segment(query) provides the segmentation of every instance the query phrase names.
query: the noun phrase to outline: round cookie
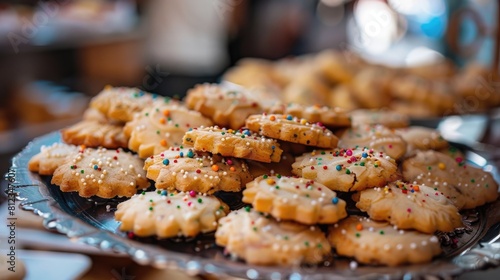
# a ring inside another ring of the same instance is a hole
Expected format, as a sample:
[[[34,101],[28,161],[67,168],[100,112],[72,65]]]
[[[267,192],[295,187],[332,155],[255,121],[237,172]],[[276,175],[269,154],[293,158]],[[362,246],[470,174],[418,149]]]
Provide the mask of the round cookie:
[[[357,147],[359,148],[351,149],[316,150],[296,158],[296,162],[292,164],[292,173],[310,180],[314,180],[322,184],[335,191],[341,191],[345,192],[352,191],[358,191],[369,188],[385,186],[389,182],[399,179],[400,175],[395,160],[386,155],[382,152],[375,151],[371,149]]]
[[[123,148],[127,148],[129,138],[124,134],[122,125],[107,123],[101,123],[96,121],[83,120],[75,124],[61,130],[61,137],[65,143],[76,145],[84,145],[88,147],[102,147],[110,149]]]
[[[382,151],[392,158],[397,160],[404,156],[407,148],[407,144],[402,137],[396,134],[395,131],[381,125],[358,125],[345,130],[340,137],[338,146],[341,148],[347,148],[355,146],[371,148],[378,151]]]
[[[150,184],[143,169],[143,161],[136,156],[120,149],[114,150],[110,150],[103,148],[94,149],[90,148],[75,152],[68,156],[68,160],[54,171],[51,183],[60,186],[61,191],[66,192],[70,192],[77,191],[81,197],[85,197],[98,196],[104,198],[112,198],[116,196],[132,197],[138,190],[147,188]]]
[[[141,237],[150,236],[156,236],[160,238],[168,238],[178,236],[194,237],[200,233],[215,231],[218,225],[217,221],[229,212],[229,207],[214,196],[206,196],[191,192],[169,193],[165,190],[159,190],[135,195],[128,200],[118,204],[115,214],[115,219],[121,223],[120,230],[125,231],[131,231],[136,235]]]
[[[444,194],[447,198],[451,199],[458,209],[471,209],[489,202],[495,201],[498,197],[498,184],[493,178],[491,174],[480,169],[465,164],[465,159],[461,157],[453,158],[447,155],[433,150],[427,151],[419,151],[412,157],[405,160],[402,165],[403,175],[404,180],[416,184],[424,184],[436,188],[439,192]]]
[[[209,127],[195,128],[185,133],[183,140],[184,144],[191,146],[196,150],[206,152],[210,152],[213,154],[219,154],[223,156],[229,156],[264,162],[279,162],[282,152],[279,143],[274,139],[267,138],[252,132],[246,129],[235,130],[216,127]]]
[[[360,216],[350,216],[329,228],[328,240],[332,246],[340,256],[353,257],[359,262],[366,264],[380,264],[392,266],[396,266],[407,263],[426,263],[431,261],[433,257],[441,254],[441,249],[438,238],[434,235],[426,234],[410,230],[406,231],[400,230],[385,222],[379,222]]]
[[[199,84],[188,91],[185,101],[188,108],[193,109],[212,119],[215,124],[222,127],[226,127],[234,129],[239,129],[245,124],[245,120],[249,115],[261,113],[262,109],[259,104],[251,95],[244,91],[238,91],[224,88],[216,84]]]
[[[279,220],[293,220],[301,223],[310,225],[319,223],[324,224],[334,223],[347,216],[345,201],[337,197],[336,193],[319,183],[301,178],[288,177],[279,175],[262,175],[246,185],[246,189],[243,192],[243,202],[253,205],[255,210],[261,212],[268,213]]]
[[[352,126],[355,126],[365,124],[372,125],[376,124],[380,124],[390,128],[401,128],[409,126],[409,118],[407,115],[394,112],[394,111],[375,110],[361,109],[351,111],[351,116]]]
[[[92,99],[89,106],[92,108],[96,109],[102,113],[110,120],[125,122],[132,120],[135,113],[139,113],[145,108],[153,104],[155,97],[152,95],[136,88],[116,87],[106,86],[101,92]]]
[[[63,143],[53,143],[52,145],[48,146],[43,145],[40,149],[40,153],[39,153],[32,157],[28,163],[28,168],[30,171],[39,173],[41,175],[52,175],[57,168],[65,162],[70,155],[78,152],[80,147]]]
[[[290,115],[270,114],[250,115],[246,121],[246,127],[253,131],[268,137],[294,143],[325,148],[336,148],[339,139],[329,130],[319,123],[309,123],[304,119],[299,119]]]
[[[156,102],[154,106],[144,109],[140,114],[136,114],[133,120],[127,123],[124,128],[125,134],[130,137],[128,144],[129,149],[138,153],[139,157],[144,158],[157,154],[172,146],[180,146],[182,143],[182,138],[189,129],[204,126],[208,126],[212,125],[212,121],[202,115],[198,112],[190,110],[180,104],[172,102]]]
[[[155,181],[155,188],[160,189],[175,190],[187,192],[192,191],[203,193],[212,193],[218,191],[239,192],[252,178],[247,167],[246,163],[242,160],[230,157],[225,158],[221,156],[208,153],[199,152],[186,148],[172,147],[161,153],[150,157],[145,161],[144,168],[147,172],[147,178]]]
[[[248,207],[230,213],[225,217],[219,220],[219,226],[215,234],[216,244],[225,247],[225,250],[235,257],[241,258],[250,264],[259,265],[276,265],[297,266],[303,263],[312,264],[316,264],[322,262],[324,257],[330,254],[331,249],[323,232],[318,228],[314,226],[308,226],[290,222],[279,222]]]
[[[334,107],[332,108],[325,106],[314,105],[310,106],[304,106],[300,104],[296,103],[291,103],[285,104],[281,103],[277,103],[268,110],[268,114],[276,114],[291,115],[298,118],[302,118],[306,119],[310,123],[321,123],[328,127],[349,127],[351,123],[349,112],[348,110],[338,107]]]
[[[448,147],[448,141],[444,140],[440,133],[436,130],[431,128],[416,126],[410,126],[412,127],[397,129],[394,131],[403,138],[407,144],[407,151],[410,152],[416,150],[439,150],[444,149]]]
[[[364,190],[359,193],[359,200],[355,206],[367,213],[373,220],[383,220],[387,221],[401,229],[414,229],[426,233],[433,233],[437,231],[449,232],[462,225],[461,217],[453,203],[443,195],[431,188],[425,185],[409,184],[398,181],[389,184],[382,188],[377,188]]]

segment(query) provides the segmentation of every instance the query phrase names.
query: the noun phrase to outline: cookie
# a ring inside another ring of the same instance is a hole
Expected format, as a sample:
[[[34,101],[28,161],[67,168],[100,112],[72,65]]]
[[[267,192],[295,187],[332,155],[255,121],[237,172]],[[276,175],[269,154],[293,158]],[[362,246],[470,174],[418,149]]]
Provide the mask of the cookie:
[[[196,150],[224,156],[229,156],[264,162],[279,162],[283,151],[277,141],[257,134],[245,129],[235,130],[216,127],[209,127],[195,128],[185,133],[183,140],[184,144],[191,146]]]
[[[252,178],[247,167],[246,163],[242,160],[230,157],[224,157],[207,153],[199,152],[186,148],[172,147],[159,154],[150,157],[145,161],[144,169],[147,170],[147,177],[155,181],[155,188],[160,189],[175,190],[187,192],[192,191],[203,193],[211,193],[218,191],[239,192]]]
[[[78,146],[70,145],[63,143],[54,143],[49,146],[42,145],[40,149],[40,153],[39,153],[32,157],[28,163],[28,168],[30,171],[39,173],[41,175],[52,175],[57,168],[61,165],[64,164],[68,157],[69,156],[78,152],[79,148]]]
[[[360,109],[354,110],[350,112],[351,116],[352,126],[356,126],[364,124],[372,125],[376,124],[380,124],[390,128],[401,128],[409,126],[409,118],[407,115],[394,112],[395,111]]]
[[[393,226],[385,222],[374,221],[365,217],[355,216],[350,216],[329,228],[328,240],[339,256],[354,257],[358,262],[366,264],[379,264],[392,266],[396,266],[406,264],[426,263],[431,261],[433,257],[439,255],[442,251],[437,237],[433,235],[410,230],[399,230]]]
[[[288,177],[279,175],[262,175],[246,185],[246,189],[243,192],[243,202],[251,204],[256,211],[268,213],[279,220],[291,220],[305,224],[311,225],[319,223],[322,224],[329,224],[334,223],[347,216],[345,201],[337,197],[336,193],[319,183],[301,178]]]
[[[230,213],[225,217],[219,220],[219,226],[215,234],[216,244],[225,247],[225,250],[234,257],[244,259],[247,263],[257,265],[276,265],[297,266],[304,263],[309,264],[316,264],[321,262],[326,256],[330,254],[331,249],[324,234],[318,227],[302,225],[297,223],[289,222],[278,222],[272,218],[256,211],[248,207]]]
[[[375,150],[383,152],[394,159],[398,160],[405,155],[407,147],[407,143],[393,130],[381,125],[359,125],[347,129],[341,134],[338,146],[341,148],[347,148],[355,146],[371,148]]]
[[[84,145],[88,147],[103,147],[111,149],[122,148],[127,148],[129,138],[124,134],[122,125],[106,123],[100,123],[96,121],[91,121],[83,120],[75,124],[61,130],[61,137],[65,143],[76,145]]]
[[[191,192],[169,193],[165,190],[145,192],[135,195],[128,200],[118,204],[115,214],[115,219],[120,222],[120,230],[125,231],[131,231],[137,236],[143,237],[148,236],[156,236],[160,238],[168,238],[178,236],[193,237],[201,233],[205,233],[215,231],[218,225],[217,221],[229,212],[229,207],[214,196],[206,196]]]
[[[380,67],[369,67],[361,69],[356,75],[353,82],[351,84],[352,93],[354,97],[361,106],[362,108],[377,109],[387,107],[390,103],[392,98],[389,92],[389,84],[394,80],[395,73],[379,66]]]
[[[403,138],[407,144],[407,148],[408,152],[416,150],[439,150],[448,148],[448,143],[441,135],[437,130],[431,128],[416,126],[410,126],[412,127],[397,129],[394,131]]]
[[[298,157],[292,165],[292,172],[297,175],[310,180],[314,180],[326,186],[332,190],[345,192],[352,191],[358,191],[369,188],[378,187],[383,187],[389,182],[394,181],[401,178],[395,160],[381,152],[375,151],[372,149],[358,147],[353,149],[316,150]]]
[[[253,131],[268,137],[294,143],[324,148],[333,148],[337,146],[338,138],[328,129],[319,123],[309,123],[304,119],[300,119],[291,115],[271,114],[250,115],[246,121],[246,127]]]
[[[89,106],[103,113],[108,119],[116,121],[125,122],[133,120],[133,115],[140,112],[145,108],[152,105],[155,98],[152,94],[147,93],[136,88],[116,87],[106,86],[101,92],[92,99]]]
[[[98,196],[104,198],[112,198],[116,196],[132,197],[138,190],[147,188],[150,184],[143,169],[143,161],[136,156],[120,149],[114,150],[110,150],[103,148],[94,149],[92,148],[86,148],[70,155],[67,161],[62,165],[57,168],[54,172],[51,183],[59,186],[62,192],[78,192],[81,197],[85,197]]]
[[[180,146],[182,143],[182,138],[189,129],[204,126],[208,126],[212,125],[212,121],[202,115],[198,112],[190,110],[178,103],[171,102],[167,103],[163,102],[159,102],[154,105],[145,109],[139,114],[136,114],[133,120],[125,124],[124,131],[125,135],[130,137],[128,144],[129,149],[138,153],[139,157],[144,158],[157,154],[172,146]]]
[[[331,108],[326,106],[313,105],[311,106],[306,106],[296,103],[276,103],[266,112],[269,114],[276,114],[291,115],[298,118],[302,118],[306,119],[310,123],[321,123],[328,127],[349,127],[351,124],[350,115],[348,110],[338,107]]]
[[[198,111],[202,114],[212,119],[215,124],[221,127],[225,127],[233,129],[240,129],[244,124],[246,119],[249,115],[261,113],[262,109],[257,101],[249,94],[245,91],[228,90],[216,84],[199,84],[188,91],[185,101],[188,108]]]
[[[424,184],[436,188],[436,191],[442,193],[453,202],[458,209],[470,209],[494,201],[498,198],[498,184],[493,178],[491,174],[480,169],[466,164],[465,159],[461,157],[453,158],[447,155],[433,150],[427,151],[419,151],[413,156],[405,160],[402,165],[403,175],[404,180],[416,184]]]
[[[426,233],[433,233],[437,231],[449,232],[462,225],[461,217],[455,205],[443,195],[432,188],[422,184],[410,184],[399,181],[388,184],[388,185],[382,188],[377,188],[364,190],[359,193],[359,200],[355,206],[367,213],[373,220],[383,220],[387,221],[401,229],[414,229]]]

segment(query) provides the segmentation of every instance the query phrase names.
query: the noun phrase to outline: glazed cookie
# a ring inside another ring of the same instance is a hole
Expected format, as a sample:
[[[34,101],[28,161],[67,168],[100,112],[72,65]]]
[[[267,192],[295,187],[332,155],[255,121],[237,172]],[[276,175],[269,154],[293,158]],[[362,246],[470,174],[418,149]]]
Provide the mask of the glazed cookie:
[[[104,198],[112,198],[116,196],[132,197],[139,189],[144,189],[148,187],[149,183],[142,168],[144,162],[136,156],[119,149],[115,150],[108,150],[103,148],[94,149],[88,148],[75,152],[70,155],[65,163],[57,168],[53,175],[51,183],[60,186],[61,191],[66,192],[72,192],[77,191],[81,197],[85,197],[98,196]]]
[[[123,126],[115,124],[105,123],[100,123],[96,121],[92,121],[82,120],[82,121],[61,130],[61,135],[64,142],[75,145],[84,145],[88,147],[102,147],[111,149],[122,148],[126,148],[128,143],[128,138],[123,131]]]
[[[319,223],[324,224],[334,223],[347,216],[345,201],[337,197],[336,193],[319,183],[301,178],[296,178],[277,175],[262,175],[246,185],[246,189],[243,192],[243,202],[253,205],[255,210],[261,212],[268,213],[279,220],[291,220],[310,225]]]
[[[41,175],[52,175],[57,168],[61,165],[65,163],[69,155],[75,154],[79,151],[79,147],[62,143],[55,143],[49,146],[42,146],[39,153],[32,157],[28,163],[28,168],[30,171],[39,173]]]
[[[206,152],[210,152],[213,154],[219,154],[223,156],[229,156],[264,162],[279,162],[282,152],[283,152],[276,140],[267,138],[245,129],[236,130],[221,128],[216,126],[212,127],[195,128],[185,133],[183,140],[184,144],[191,146],[196,150]]]
[[[461,157],[453,158],[445,154],[431,150],[427,151],[419,151],[412,157],[404,161],[402,167],[404,180],[416,184],[424,184],[436,188],[436,190],[452,200],[455,205],[458,209],[470,209],[496,200],[498,196],[498,184],[493,178],[491,174],[480,169],[465,164],[465,159]]]
[[[409,126],[409,117],[406,115],[394,112],[395,111],[373,110],[362,109],[358,109],[351,112],[351,116],[352,126],[355,126],[363,124],[373,125],[374,124],[380,124],[390,128],[401,128]]]
[[[146,160],[144,167],[147,172],[147,177],[155,181],[155,185],[157,189],[162,189],[184,191],[192,191],[204,193],[212,193],[216,191],[221,191],[238,192],[252,179],[245,162],[236,158],[213,155],[209,153],[197,152],[192,149],[172,147],[167,150]]]
[[[194,237],[200,233],[205,233],[215,231],[218,225],[217,221],[229,212],[228,206],[215,197],[200,195],[192,191],[188,193],[169,193],[165,190],[159,190],[135,195],[128,200],[118,204],[115,214],[115,219],[121,223],[120,230],[125,231],[131,231],[136,235],[141,237],[150,236],[156,236],[160,238],[168,238],[178,236]]]
[[[132,120],[134,114],[140,112],[145,108],[152,105],[154,100],[154,96],[136,88],[116,87],[106,86],[101,92],[92,99],[89,106],[92,108],[96,109],[105,115],[108,119],[122,122],[126,122]]]
[[[340,137],[338,146],[342,148],[347,148],[355,146],[371,148],[378,151],[382,151],[392,158],[397,160],[406,154],[407,143],[393,130],[381,125],[359,125],[354,127],[346,129]]]
[[[448,147],[448,141],[444,140],[440,133],[435,129],[417,126],[412,126],[407,128],[397,129],[394,131],[398,134],[406,141],[407,145],[407,149],[409,152],[417,149],[420,150],[439,150],[444,149]]]
[[[297,175],[310,180],[314,180],[325,185],[332,190],[345,192],[352,191],[358,191],[369,188],[385,186],[389,182],[397,180],[400,176],[395,160],[386,155],[382,152],[375,151],[371,149],[357,147],[359,148],[351,149],[316,150],[296,158],[296,162],[292,164],[292,172]]]
[[[246,121],[246,127],[253,131],[268,137],[294,143],[325,148],[335,148],[337,145],[338,139],[332,132],[322,125],[318,123],[311,124],[304,119],[299,119],[290,115],[270,114],[271,115],[262,114],[249,116]]]
[[[329,228],[328,240],[332,246],[340,256],[353,257],[358,261],[365,264],[380,264],[392,266],[396,266],[407,263],[423,263],[430,262],[433,257],[441,254],[441,249],[438,238],[433,235],[410,230],[406,231],[400,230],[385,222],[378,222],[364,217],[356,216],[350,216]]]
[[[225,247],[225,250],[233,256],[245,260],[248,264],[263,265],[278,265],[297,266],[303,263],[312,264],[320,263],[329,254],[331,249],[323,232],[318,228],[314,226],[308,226],[290,222],[277,222],[272,218],[265,215],[254,210],[249,207],[244,208],[230,213],[227,216],[219,220],[219,226],[215,234],[216,244]]]
[[[135,115],[133,120],[127,123],[124,128],[125,134],[130,137],[128,144],[129,149],[138,153],[139,157],[144,158],[157,154],[172,146],[180,146],[182,143],[182,138],[189,129],[204,126],[208,126],[212,125],[211,120],[205,117],[198,112],[190,110],[180,104],[171,102],[167,103],[164,102],[160,104],[155,102],[155,106],[144,109],[140,114]]]
[[[185,101],[188,108],[193,109],[212,119],[215,124],[222,127],[226,127],[234,129],[240,129],[244,124],[246,118],[250,115],[260,113],[262,110],[259,104],[250,94],[245,91],[238,91],[224,88],[216,84],[200,84],[188,91]]]
[[[286,104],[282,103],[277,103],[268,110],[268,114],[276,114],[291,115],[298,118],[302,118],[306,119],[309,123],[321,123],[328,127],[349,127],[351,124],[350,115],[348,110],[338,107],[331,108],[326,106],[312,105],[314,106],[304,106],[300,104],[296,103],[290,103]]]
[[[452,231],[456,228],[462,226],[462,221],[458,210],[452,202],[443,195],[431,188],[425,185],[408,184],[398,181],[389,184],[382,188],[377,188],[364,190],[359,193],[359,200],[356,204],[357,207],[368,214],[373,220],[385,220],[401,229],[414,229],[426,233],[433,233],[437,230],[447,232]]]

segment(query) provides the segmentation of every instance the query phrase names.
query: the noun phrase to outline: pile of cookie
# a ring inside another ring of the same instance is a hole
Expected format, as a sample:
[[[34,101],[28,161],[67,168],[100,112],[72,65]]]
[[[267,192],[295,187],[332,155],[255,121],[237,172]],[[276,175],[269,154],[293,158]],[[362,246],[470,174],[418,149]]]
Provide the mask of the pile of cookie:
[[[307,105],[322,104],[351,110],[356,109],[386,109],[406,114],[416,118],[440,117],[444,115],[482,112],[500,105],[500,90],[498,86],[498,80],[488,68],[478,64],[470,64],[458,70],[450,60],[444,60],[427,65],[400,68],[377,64],[366,61],[352,52],[343,52],[335,50],[325,50],[321,52],[293,57],[288,57],[275,61],[251,58],[243,59],[225,73],[223,80],[243,86],[249,90],[271,92],[270,96],[285,103],[292,102]]]
[[[114,218],[121,223],[120,229],[140,237],[155,236],[159,238],[190,237],[215,231],[215,241],[227,254],[250,264],[271,265],[317,264],[333,254],[353,258],[362,263],[391,265],[428,262],[442,252],[435,231],[452,231],[463,224],[459,210],[473,208],[497,200],[498,185],[489,173],[466,164],[462,153],[452,147],[433,129],[408,126],[408,117],[392,112],[359,110],[351,112],[343,109],[295,104],[270,103],[265,97],[217,84],[200,84],[189,90],[185,99],[181,101],[159,96],[133,88],[107,87],[92,100],[81,122],[61,130],[62,142],[43,147],[29,162],[30,171],[52,176],[52,183],[65,192],[76,192],[83,197],[97,196],[102,198],[127,197],[117,207]],[[235,201],[223,201],[223,192],[241,192],[244,207],[230,210]],[[365,216],[348,215],[347,200],[352,200]]]

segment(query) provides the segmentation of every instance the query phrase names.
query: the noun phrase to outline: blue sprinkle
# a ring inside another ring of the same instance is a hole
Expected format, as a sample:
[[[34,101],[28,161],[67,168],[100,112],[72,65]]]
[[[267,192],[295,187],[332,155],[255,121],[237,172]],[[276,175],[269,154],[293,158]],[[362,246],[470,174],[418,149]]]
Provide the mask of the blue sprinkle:
[[[99,169],[98,168],[98,165],[94,165],[93,168],[95,170]]]
[[[334,204],[337,204],[339,200],[337,197],[335,197],[332,199],[332,203]]]
[[[169,193],[165,190],[162,190],[161,193],[162,196],[167,196],[168,194]]]
[[[293,116],[292,115],[288,115],[287,118],[287,120],[291,120],[289,121],[293,120]]]
[[[275,148],[274,144],[271,148],[274,150]]]
[[[152,98],[155,99],[159,96],[156,94],[152,94]]]
[[[248,136],[251,136],[251,132],[248,130],[244,130],[244,132],[243,133]]]
[[[362,153],[362,157],[365,158],[369,157],[368,156],[368,154],[366,153]]]
[[[185,156],[184,155],[183,151],[182,153],[181,151],[179,155],[181,156],[179,157],[181,157]]]
[[[164,165],[169,165],[169,159],[164,159],[163,162]]]
[[[341,165],[337,165],[336,168],[337,171],[341,171],[342,167]]]
[[[187,154],[187,155],[189,158],[193,158],[194,157],[194,153],[190,148]]]

